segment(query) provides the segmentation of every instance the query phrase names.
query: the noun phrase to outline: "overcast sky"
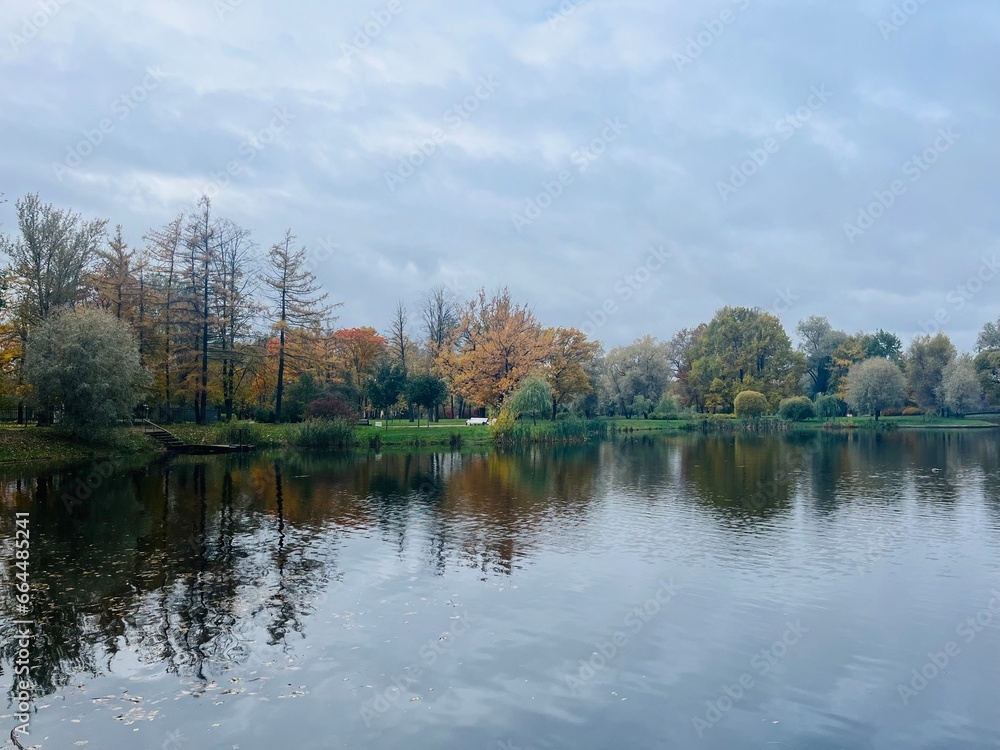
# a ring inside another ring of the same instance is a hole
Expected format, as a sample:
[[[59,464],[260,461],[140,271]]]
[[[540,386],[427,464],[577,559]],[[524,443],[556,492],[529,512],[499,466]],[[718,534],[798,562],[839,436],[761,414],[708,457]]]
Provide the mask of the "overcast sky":
[[[707,320],[723,304],[758,306],[778,313],[791,334],[798,320],[819,313],[850,332],[885,327],[907,341],[937,317],[961,349],[971,349],[981,324],[1000,315],[998,114],[1000,7],[994,0],[839,0],[620,0],[468,2],[441,0],[340,3],[245,0],[4,0],[0,6],[0,144],[0,231],[13,231],[15,199],[31,191],[58,205],[120,224],[133,245],[208,192],[219,214],[246,226],[264,249],[290,228],[310,250],[335,243],[316,272],[341,307],[339,325],[386,327],[397,297],[413,306],[427,288],[446,283],[467,298],[479,287],[506,284],[548,325],[585,326],[610,347],[648,333],[667,338],[679,328]]]

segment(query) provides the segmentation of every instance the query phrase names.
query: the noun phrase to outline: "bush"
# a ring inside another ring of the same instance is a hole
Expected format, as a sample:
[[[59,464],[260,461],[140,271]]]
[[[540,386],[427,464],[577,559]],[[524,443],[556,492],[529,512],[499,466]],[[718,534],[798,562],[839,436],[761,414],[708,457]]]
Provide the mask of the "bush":
[[[903,409],[902,416],[919,416],[924,414],[923,410],[917,407],[910,406]]]
[[[677,398],[665,394],[660,399],[651,417],[655,419],[676,419],[680,415],[681,407]]]
[[[741,419],[754,420],[758,419],[770,411],[770,406],[765,396],[759,392],[753,391],[743,391],[736,395],[734,402],[734,410],[737,417]]]
[[[341,419],[316,419],[303,422],[292,429],[289,436],[289,441],[292,446],[297,447],[319,449],[336,449],[350,447],[354,442],[354,423]]]
[[[260,423],[274,423],[274,414],[273,410],[261,408],[256,408],[253,412],[253,421]]]
[[[844,416],[846,413],[846,404],[835,396],[827,395],[822,395],[817,397],[814,405],[814,411],[817,416],[828,419]]]
[[[893,417],[902,416],[903,410],[899,408],[889,408],[881,411],[881,416],[889,417]]]
[[[357,422],[359,415],[356,409],[342,399],[335,397],[313,401],[306,407],[306,418],[314,420],[343,420],[352,424]]]
[[[780,402],[779,409],[779,414],[785,421],[800,422],[813,418],[815,414],[814,408],[812,403],[807,397],[794,397],[784,399]]]

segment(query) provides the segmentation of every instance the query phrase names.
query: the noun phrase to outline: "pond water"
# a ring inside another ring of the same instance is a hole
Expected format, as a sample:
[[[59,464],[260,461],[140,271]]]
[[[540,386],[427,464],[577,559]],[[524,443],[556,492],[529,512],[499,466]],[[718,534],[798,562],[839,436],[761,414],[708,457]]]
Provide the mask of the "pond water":
[[[18,724],[18,627],[33,632],[27,655],[35,685],[25,747],[118,749],[135,748],[385,748],[501,750],[563,748],[942,748],[1000,748],[1000,445],[994,432],[940,432],[757,438],[644,437],[590,446],[530,449],[523,452],[185,457],[144,465],[99,463],[70,469],[4,469],[0,481],[2,676],[8,699],[0,708],[2,737]],[[30,605],[18,610],[17,521],[30,532]]]

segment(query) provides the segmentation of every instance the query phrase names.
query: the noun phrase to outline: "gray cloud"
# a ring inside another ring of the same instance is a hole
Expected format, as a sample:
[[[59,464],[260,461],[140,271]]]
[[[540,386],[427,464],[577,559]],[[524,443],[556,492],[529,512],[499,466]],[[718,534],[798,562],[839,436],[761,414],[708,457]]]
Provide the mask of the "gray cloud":
[[[998,67],[989,65],[1000,21],[1000,10],[984,0],[828,3],[781,0],[516,2],[479,8],[448,0],[367,2],[342,8],[312,1],[278,7],[248,0],[177,0],[108,4],[90,0],[9,0],[0,9],[0,188],[10,200],[28,192],[124,226],[133,244],[210,189],[220,213],[252,229],[259,245],[268,246],[290,225],[307,246],[332,237],[341,248],[318,272],[334,298],[344,301],[341,323],[386,325],[395,298],[414,300],[432,284],[456,283],[467,290],[506,283],[550,324],[580,325],[610,297],[618,309],[595,333],[611,347],[648,332],[662,337],[710,317],[721,304],[748,304],[777,310],[790,331],[801,317],[821,313],[846,330],[890,328],[907,340],[942,308],[949,314],[945,328],[961,348],[971,348],[980,325],[1000,315],[1000,277],[957,306],[954,295],[1000,247],[995,217]],[[852,244],[844,229],[898,178],[908,188]],[[650,247],[667,243],[674,256],[626,298],[614,286],[643,263]],[[905,166],[949,127],[960,138],[913,182]],[[61,181],[55,168],[105,118],[115,126]],[[780,145],[724,200],[718,188],[771,137]],[[122,117],[121,102],[157,67],[168,74]],[[787,117],[802,110],[816,86],[829,90],[830,97],[789,133]],[[520,231],[511,219],[531,202],[549,204]],[[391,190],[386,177],[408,162],[413,172]],[[13,228],[13,200],[0,207],[0,230]],[[466,106],[486,77],[497,82],[496,90]],[[614,139],[602,138],[608,119],[628,125]],[[277,111],[289,113],[280,132],[266,133]],[[28,40],[22,33],[33,16],[47,19]],[[555,197],[549,188],[562,172],[572,178]],[[893,5],[917,9],[895,24]]]

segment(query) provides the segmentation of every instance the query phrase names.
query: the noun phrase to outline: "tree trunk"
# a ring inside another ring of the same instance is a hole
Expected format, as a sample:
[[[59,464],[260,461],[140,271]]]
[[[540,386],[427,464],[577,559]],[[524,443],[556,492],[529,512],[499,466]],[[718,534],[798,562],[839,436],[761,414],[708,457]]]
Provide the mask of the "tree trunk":
[[[283,390],[283,380],[285,360],[285,332],[283,324],[279,334],[279,359],[277,379],[275,407],[275,422],[280,424],[281,420],[281,410]]]

